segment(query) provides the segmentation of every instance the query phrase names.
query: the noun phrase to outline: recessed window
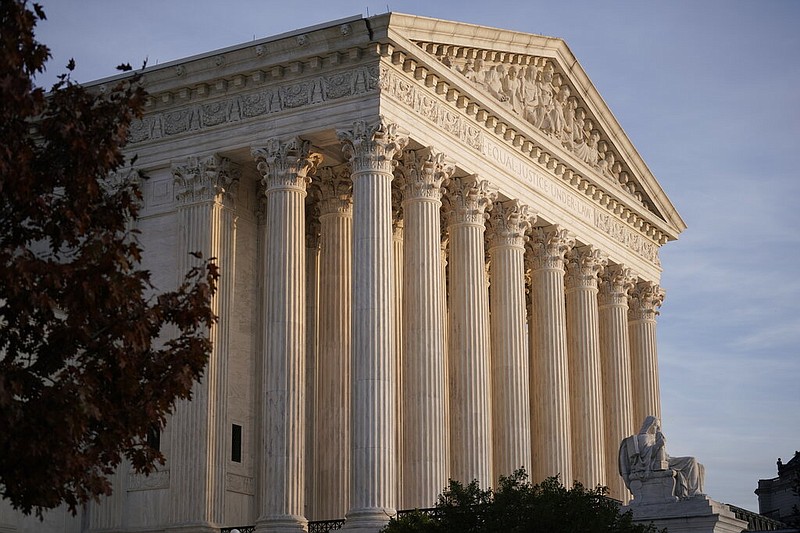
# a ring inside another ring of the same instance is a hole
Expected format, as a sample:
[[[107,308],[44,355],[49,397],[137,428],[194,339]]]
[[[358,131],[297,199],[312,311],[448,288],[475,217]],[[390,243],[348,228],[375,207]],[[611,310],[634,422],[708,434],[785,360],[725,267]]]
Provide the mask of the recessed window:
[[[160,451],[160,427],[153,425],[148,431],[146,439],[147,445],[152,448],[156,450]]]
[[[231,440],[232,445],[231,450],[231,460],[237,463],[241,463],[242,451],[242,426],[235,424],[232,425]]]

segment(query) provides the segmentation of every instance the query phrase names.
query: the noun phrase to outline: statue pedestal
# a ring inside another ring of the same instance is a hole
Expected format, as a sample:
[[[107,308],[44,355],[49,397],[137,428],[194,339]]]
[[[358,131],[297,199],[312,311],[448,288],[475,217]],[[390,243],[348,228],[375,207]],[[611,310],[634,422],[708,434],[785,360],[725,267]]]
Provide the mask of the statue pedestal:
[[[650,504],[664,504],[677,502],[678,498],[674,496],[675,482],[675,471],[665,469],[650,472],[645,475],[638,473],[632,473],[629,477],[630,489],[634,497],[629,506],[634,507]]]
[[[748,527],[747,522],[736,518],[727,505],[715,501],[703,495],[677,501],[660,503],[644,501],[636,505],[623,506],[620,512],[632,511],[635,523],[653,523],[657,528],[661,529],[666,527],[670,533],[740,533]]]

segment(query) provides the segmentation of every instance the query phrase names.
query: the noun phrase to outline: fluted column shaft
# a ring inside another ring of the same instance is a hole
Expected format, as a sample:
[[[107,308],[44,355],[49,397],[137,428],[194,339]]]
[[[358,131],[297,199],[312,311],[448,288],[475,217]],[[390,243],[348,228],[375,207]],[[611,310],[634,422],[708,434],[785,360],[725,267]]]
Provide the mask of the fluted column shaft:
[[[378,531],[395,512],[397,497],[396,468],[396,368],[394,342],[395,329],[391,202],[392,159],[404,146],[407,139],[397,134],[395,126],[381,121],[373,123],[357,122],[352,129],[336,132],[343,144],[343,151],[352,166],[353,198],[353,286],[351,400],[351,493],[346,528]]]
[[[187,163],[173,166],[176,196],[184,246],[178,263],[181,275],[204,260],[214,258],[220,270],[219,290],[212,300],[212,309],[219,319],[209,332],[212,348],[204,378],[193,387],[193,401],[179,403],[173,418],[175,441],[171,458],[171,475],[174,481],[172,523],[193,526],[200,530],[222,524],[224,515],[227,419],[225,408],[227,401],[227,381],[230,338],[230,315],[233,303],[235,240],[235,217],[232,208],[237,193],[239,170],[225,158],[213,155],[203,158],[190,158]],[[204,258],[198,260],[189,255],[199,251]],[[199,428],[204,438],[200,440],[191,436],[197,434]]]
[[[571,464],[572,460],[569,391],[569,381],[564,294],[564,258],[567,251],[574,245],[574,241],[565,230],[557,226],[534,228],[529,243],[529,264],[531,268],[531,366],[531,393],[533,476],[536,481],[549,476],[559,475],[564,484],[571,485],[573,478]]]
[[[442,155],[429,149],[404,152],[398,171],[403,189],[404,246],[403,255],[403,340],[402,383],[403,415],[402,502],[409,508],[424,508],[434,505],[438,495],[447,483],[449,470],[448,427],[446,418],[444,335],[440,295],[442,288],[440,261],[440,225],[441,187],[452,171]]]
[[[491,359],[494,480],[511,474],[520,467],[531,468],[530,402],[529,391],[529,352],[526,334],[525,277],[524,263],[525,234],[530,228],[531,216],[527,207],[514,200],[495,204],[491,213],[489,234],[491,265],[491,278],[490,309],[492,355]]]
[[[317,430],[315,439],[317,462],[316,489],[319,496],[319,503],[315,515],[318,520],[338,519],[344,517],[349,499],[350,405],[351,314],[352,274],[352,205],[349,169],[344,168],[345,173],[321,172],[319,193],[320,223],[320,264],[319,369]]]
[[[450,295],[449,325],[450,417],[451,447],[451,478],[467,483],[476,478],[483,487],[492,485],[492,458],[490,384],[490,360],[488,330],[488,292],[485,280],[485,257],[484,248],[485,210],[490,207],[493,196],[489,191],[487,182],[468,177],[452,180],[448,188],[450,217],[448,223],[450,255],[449,267]]]
[[[398,209],[402,201],[397,193],[398,198],[393,200],[393,261],[395,269],[393,281],[395,293],[394,306],[395,318],[395,361],[397,398],[395,420],[403,421],[402,389],[403,383],[402,367],[403,363],[403,351],[402,347],[403,335],[402,311],[403,303],[403,255],[404,243],[403,239],[404,229],[401,216],[402,208]],[[402,468],[403,446],[403,425],[401,421],[397,425],[395,438],[397,462],[397,479],[398,509],[404,509],[408,508],[403,501],[403,475]]]
[[[305,274],[305,210],[304,201],[309,177],[322,157],[310,153],[308,143],[297,139],[286,141],[272,139],[265,147],[252,149],[265,185],[267,201],[266,215],[265,286],[264,362],[262,380],[263,393],[261,469],[259,492],[260,499],[257,531],[303,531],[308,521],[304,518],[305,408],[305,301],[306,295]]]
[[[320,247],[319,222],[317,214],[310,216],[307,212],[306,227],[306,301],[305,307],[306,321],[306,377],[305,391],[306,399],[305,444],[306,448],[305,473],[305,516],[310,520],[316,520],[320,494],[316,489],[317,461],[316,457],[317,429],[318,393],[318,329],[319,307],[319,271]]]
[[[628,305],[627,296],[632,286],[633,279],[630,270],[620,265],[611,265],[603,273],[599,296],[600,347],[603,385],[603,401],[605,417],[605,438],[607,483],[611,497],[627,502],[630,496],[618,471],[618,450],[623,439],[635,432],[632,407],[629,340],[627,318]]]
[[[656,334],[656,316],[665,296],[664,290],[652,282],[643,281],[636,284],[630,295],[628,316],[631,365],[632,394],[634,409],[634,423],[639,424],[649,415],[661,418],[660,392],[658,366]]]
[[[567,256],[566,301],[567,333],[570,375],[570,407],[572,443],[573,477],[589,488],[606,485],[604,427],[602,401],[602,378],[600,358],[598,300],[598,275],[606,263],[597,250],[590,247],[572,248]]]

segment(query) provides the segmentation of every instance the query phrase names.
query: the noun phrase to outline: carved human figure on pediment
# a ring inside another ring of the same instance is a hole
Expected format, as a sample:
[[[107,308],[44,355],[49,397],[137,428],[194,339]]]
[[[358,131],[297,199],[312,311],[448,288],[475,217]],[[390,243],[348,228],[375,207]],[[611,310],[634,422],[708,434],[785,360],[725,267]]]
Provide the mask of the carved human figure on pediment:
[[[598,160],[597,167],[601,174],[605,175],[607,171],[608,162],[606,159],[607,149],[608,151],[607,143],[604,141],[600,141],[598,144]]]
[[[552,113],[554,96],[553,77],[553,68],[551,64],[547,63],[538,78],[536,85],[537,101],[534,125],[541,129],[548,130],[550,113]]]
[[[599,159],[598,143],[600,140],[600,132],[597,130],[592,130],[585,142],[576,147],[575,153],[585,162],[591,166],[597,168]]]
[[[586,117],[586,113],[584,109],[578,106],[575,111],[575,116],[572,127],[572,141],[571,146],[573,151],[577,151],[581,145],[585,143],[587,137],[585,129],[585,125],[587,121]]]
[[[505,75],[505,69],[503,65],[491,66],[487,72],[485,79],[485,86],[489,93],[500,101],[503,102],[507,101],[507,97],[503,92],[503,84],[502,79]]]
[[[617,168],[617,164],[613,150],[608,149],[604,154],[600,169],[603,176],[611,180],[616,180],[616,176],[613,171]]]
[[[507,75],[502,80],[503,93],[509,103],[510,102],[514,111],[519,114],[522,114],[523,108],[521,97],[521,80],[516,69],[513,66],[508,69]]]
[[[477,80],[478,72],[476,71],[475,64],[472,59],[467,59],[462,69],[460,69],[461,74],[469,80],[474,82]]]
[[[703,494],[704,468],[694,457],[670,457],[666,451],[666,440],[661,430],[659,419],[653,416],[647,416],[638,434],[627,437],[621,443],[619,453],[619,471],[626,485],[640,503],[651,495],[646,486],[651,480],[660,484],[667,480],[672,496],[683,499]],[[674,475],[674,486],[672,481]]]
[[[564,123],[563,134],[561,139],[564,146],[571,150],[574,148],[575,142],[575,129],[579,127],[576,122],[577,105],[577,98],[570,96],[564,109]]]
[[[522,115],[525,120],[535,125],[536,121],[536,110],[538,106],[539,100],[537,80],[538,76],[538,70],[535,66],[531,65],[526,68],[524,74],[521,89],[521,98],[523,106],[523,110]]]
[[[549,131],[545,130],[552,135],[560,139],[566,138],[566,119],[565,112],[569,102],[570,90],[568,85],[564,84],[559,89],[552,103],[552,107],[549,113],[548,118]]]
[[[611,172],[614,179],[618,180],[620,175],[622,171],[622,164],[618,161],[614,161],[611,168]]]

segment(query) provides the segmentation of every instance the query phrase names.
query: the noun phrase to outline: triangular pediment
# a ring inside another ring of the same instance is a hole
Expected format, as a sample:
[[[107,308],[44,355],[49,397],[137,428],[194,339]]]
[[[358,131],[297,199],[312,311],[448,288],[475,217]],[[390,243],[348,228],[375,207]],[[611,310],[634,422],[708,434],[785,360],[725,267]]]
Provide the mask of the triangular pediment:
[[[564,42],[556,38],[392,13],[389,24],[389,36],[423,63],[435,62],[449,71],[448,78],[459,86],[460,92],[471,95],[498,117],[508,116],[521,133],[525,133],[590,179],[599,187],[610,191],[626,203],[663,221],[673,239],[686,227],[684,222]]]

